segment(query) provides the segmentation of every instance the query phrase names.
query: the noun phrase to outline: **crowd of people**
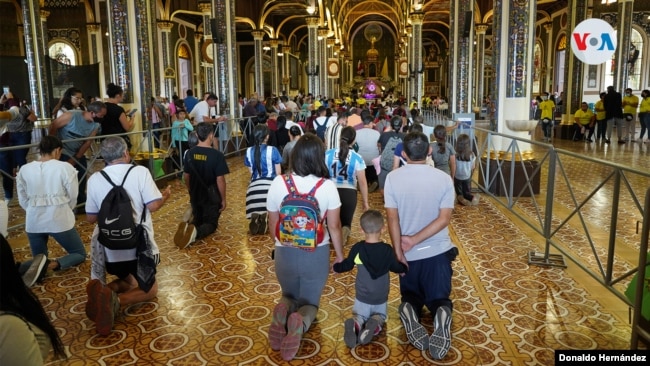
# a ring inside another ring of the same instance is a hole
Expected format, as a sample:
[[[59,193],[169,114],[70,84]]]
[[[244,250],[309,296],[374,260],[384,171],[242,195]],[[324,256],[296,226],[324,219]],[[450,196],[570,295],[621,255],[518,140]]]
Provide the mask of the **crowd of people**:
[[[640,96],[634,95],[632,88],[626,88],[623,95],[612,86],[608,86],[606,92],[599,93],[599,100],[594,103],[592,108],[586,101],[582,101],[579,108],[573,114],[574,121],[572,137],[573,141],[598,142],[610,144],[614,129],[616,129],[617,144],[624,144],[630,142],[650,143],[650,90],[646,89],[641,91]],[[550,97],[547,91],[536,97],[535,106],[536,118],[542,126],[543,138],[545,142],[550,142],[555,118],[555,112],[561,112],[561,105],[557,105],[557,100]],[[637,119],[641,129],[637,138],[636,129]],[[644,141],[647,130],[648,134]]]
[[[246,216],[251,236],[270,234],[274,241],[275,272],[283,292],[274,310],[268,333],[270,347],[287,360],[293,359],[316,317],[325,285],[331,272],[330,246],[334,248],[334,271],[343,272],[358,266],[356,296],[352,317],[344,321],[344,342],[350,347],[369,343],[383,328],[387,315],[389,272],[400,273],[400,316],[410,343],[440,360],[451,347],[451,264],[458,252],[446,229],[456,200],[465,206],[478,202],[469,185],[475,159],[464,136],[457,150],[446,141],[447,127],[437,126],[430,137],[423,133],[423,121],[415,102],[407,112],[402,103],[375,103],[365,106],[345,105],[308,95],[291,102],[286,96],[261,101],[254,95],[241,106],[246,116],[255,119],[249,137],[244,163],[251,175],[246,195]],[[147,167],[133,165],[129,133],[134,127],[133,112],[120,107],[125,90],[111,82],[107,89],[108,100],[85,103],[79,90],[71,87],[62,97],[47,135],[38,143],[39,159],[21,165],[16,178],[19,205],[26,211],[26,230],[33,260],[6,266],[3,246],[2,284],[8,279],[22,278],[2,300],[0,311],[0,320],[11,329],[34,328],[47,334],[58,358],[63,356],[60,340],[46,317],[21,312],[18,301],[29,303],[34,298],[28,287],[45,279],[47,271],[60,271],[85,262],[88,253],[75,227],[75,214],[85,213],[85,220],[96,225],[90,240],[90,281],[87,286],[86,316],[95,323],[99,335],[109,335],[122,306],[155,299],[159,291],[155,276],[161,253],[155,241],[151,213],[160,209],[171,195],[170,186],[160,191]],[[215,111],[218,96],[207,92],[199,102],[189,90],[186,97],[165,105],[154,97],[147,109],[147,123],[162,124],[166,115],[172,128],[171,141],[183,163],[182,179],[188,192],[191,211],[179,224],[173,241],[180,250],[215,233],[226,204],[228,164],[223,153],[216,148],[216,125],[228,119]],[[113,248],[101,239],[112,233],[103,227],[104,202],[118,187],[128,195],[137,229],[137,247]],[[352,246],[346,260],[345,253],[360,193],[361,226],[366,240]],[[102,139],[98,150],[106,167],[91,175],[87,166],[86,153],[95,137]],[[380,188],[387,214],[386,226],[381,213],[370,208],[369,194]],[[59,258],[49,258],[47,242],[51,235],[67,254]],[[425,307],[434,317],[434,332],[429,336],[420,322]],[[387,227],[393,245],[382,242],[381,236]],[[30,119],[29,114],[14,112],[13,116]],[[38,347],[24,354],[34,358]],[[6,236],[6,218],[2,234]]]

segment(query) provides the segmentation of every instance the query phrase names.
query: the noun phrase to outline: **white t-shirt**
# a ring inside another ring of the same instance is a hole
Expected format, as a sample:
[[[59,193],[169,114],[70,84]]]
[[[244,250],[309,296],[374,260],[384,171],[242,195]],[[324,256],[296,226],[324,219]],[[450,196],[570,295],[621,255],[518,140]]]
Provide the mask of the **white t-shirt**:
[[[156,200],[162,199],[162,195],[148,169],[143,166],[136,166],[130,172],[124,184],[124,188],[131,199],[132,206],[134,213],[134,221],[139,225],[144,206]],[[86,212],[89,214],[97,215],[101,206],[103,199],[112,187],[108,181],[97,171],[88,180],[87,191]],[[101,246],[104,250],[107,262],[118,262],[131,260],[135,259],[135,249],[125,250],[111,250]],[[107,174],[114,184],[121,184],[124,176],[131,165],[129,164],[117,164],[107,166],[104,170]],[[155,242],[151,213],[147,208],[146,213],[146,218],[142,224],[148,234],[154,256],[160,252]],[[91,240],[91,245],[98,240],[99,231],[96,225]]]
[[[340,207],[341,203],[335,183],[326,178],[322,185],[316,190],[315,195],[319,205],[321,216],[324,218],[328,210],[333,210]],[[267,198],[267,202],[266,206],[268,211],[273,212],[279,212],[282,201],[289,193],[284,180],[284,175],[280,175],[275,177],[269,188]],[[320,178],[313,175],[303,177],[293,174],[292,177],[297,190],[302,193],[306,193],[310,191]],[[330,241],[329,233],[325,229],[323,240],[318,246],[328,245]],[[276,237],[275,246],[283,246]],[[271,232],[275,232],[275,228],[270,228]]]
[[[195,106],[190,113],[190,117],[194,117],[194,124],[199,123],[204,121],[205,116],[209,117],[216,116],[216,111],[214,107],[210,107],[206,101],[199,101]]]

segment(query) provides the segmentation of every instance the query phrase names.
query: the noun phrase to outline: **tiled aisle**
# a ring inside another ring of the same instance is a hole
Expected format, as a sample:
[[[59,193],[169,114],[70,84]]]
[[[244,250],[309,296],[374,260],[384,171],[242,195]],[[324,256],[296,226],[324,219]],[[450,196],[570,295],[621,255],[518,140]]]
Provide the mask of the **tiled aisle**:
[[[157,276],[161,289],[156,301],[126,308],[109,337],[98,336],[91,321],[84,317],[85,286],[89,279],[89,261],[74,269],[49,274],[44,283],[33,288],[61,335],[69,355],[68,360],[50,363],[64,365],[265,365],[284,364],[278,352],[270,351],[266,337],[272,309],[280,295],[270,254],[271,242],[268,236],[248,236],[244,213],[244,198],[248,175],[240,157],[228,159],[231,173],[228,177],[228,206],[216,234],[184,250],[177,250],[172,241],[177,221],[189,204],[187,195],[178,181],[172,182],[174,195],[161,211],[154,214],[155,236],[163,255]],[[612,316],[609,306],[625,307],[606,291],[590,283],[579,270],[528,266],[526,258],[528,251],[539,248],[529,232],[488,199],[482,199],[478,207],[456,207],[452,222],[452,236],[461,253],[454,265],[453,294],[454,307],[452,348],[441,364],[476,365],[548,365],[553,363],[553,349],[629,349],[630,328],[623,316]],[[427,353],[409,346],[397,312],[399,297],[397,277],[393,276],[387,325],[373,343],[350,350],[343,343],[343,320],[350,314],[354,296],[354,274],[331,275],[324,292],[318,320],[306,335],[294,365],[338,364],[419,365],[433,361]],[[24,234],[12,233],[9,239],[16,251],[17,261],[29,257]],[[92,230],[91,225],[79,220],[78,226],[86,244]],[[382,196],[374,192],[371,196],[371,207],[382,209]],[[357,213],[350,244],[360,239]],[[11,207],[14,221],[21,219],[20,207]],[[51,255],[56,258],[62,251],[51,241]],[[433,319],[427,313],[424,320],[431,325]],[[648,156],[646,149],[632,153]]]

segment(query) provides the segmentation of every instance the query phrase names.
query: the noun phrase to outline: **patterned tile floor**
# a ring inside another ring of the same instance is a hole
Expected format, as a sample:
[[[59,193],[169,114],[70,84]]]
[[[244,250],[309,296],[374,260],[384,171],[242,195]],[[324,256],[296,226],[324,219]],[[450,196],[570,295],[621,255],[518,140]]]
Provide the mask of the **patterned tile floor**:
[[[69,359],[49,362],[56,365],[284,365],[278,352],[270,350],[266,336],[273,307],[280,295],[270,254],[272,246],[269,236],[248,236],[244,210],[244,199],[248,176],[240,156],[228,159],[231,173],[228,177],[228,207],[215,234],[185,250],[176,249],[172,241],[177,222],[188,205],[188,197],[179,181],[172,181],[173,196],[163,209],[154,214],[155,236],[162,253],[162,261],[158,271],[159,295],[154,301],[125,308],[112,333],[105,337],[97,335],[93,323],[84,316],[85,286],[89,280],[89,262],[65,271],[49,274],[45,281],[33,288],[63,339]],[[567,269],[533,266],[527,263],[527,252],[542,249],[538,236],[491,199],[483,197],[478,207],[457,207],[452,218],[452,238],[461,250],[459,258],[455,261],[452,296],[454,303],[452,348],[440,364],[475,365],[551,365],[555,349],[628,349],[630,340],[627,306],[570,263]],[[397,277],[392,277],[387,326],[371,344],[350,350],[343,342],[343,320],[350,315],[354,297],[354,274],[331,275],[325,289],[317,321],[306,335],[293,365],[347,365],[366,364],[389,365],[418,365],[433,362],[428,354],[409,346],[397,312],[399,297]],[[556,145],[588,155],[648,169],[650,144],[630,144],[606,147],[557,140]],[[15,230],[9,237],[18,261],[30,257],[25,235]],[[575,179],[579,191],[586,186],[596,173],[588,170]],[[607,202],[590,201],[594,224],[598,224],[598,210],[607,210]],[[77,225],[86,244],[93,227],[80,219]],[[382,195],[373,192],[369,198],[373,208],[383,209]],[[357,214],[349,244],[361,239]],[[21,208],[14,206],[11,210],[13,224],[22,220]],[[560,188],[556,194],[559,202],[569,202],[567,190]],[[51,240],[51,257],[61,256],[61,249]],[[534,216],[534,209],[522,202],[520,209],[527,215]],[[424,321],[432,332],[432,315],[425,314]],[[567,168],[578,170],[577,164],[567,158]],[[633,262],[624,262],[624,268],[633,267]],[[634,242],[631,233],[624,241]],[[578,230],[572,224],[567,230]]]

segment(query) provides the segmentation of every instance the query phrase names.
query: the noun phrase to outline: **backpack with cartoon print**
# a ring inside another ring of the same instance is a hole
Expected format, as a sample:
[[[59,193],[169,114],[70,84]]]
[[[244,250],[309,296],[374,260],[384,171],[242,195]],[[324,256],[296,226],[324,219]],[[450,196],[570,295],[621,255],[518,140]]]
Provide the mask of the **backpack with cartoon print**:
[[[315,196],[316,190],[324,183],[325,179],[321,178],[308,193],[299,193],[291,175],[283,175],[284,181],[289,193],[282,200],[279,211],[279,218],[276,230],[276,236],[282,245],[295,247],[310,251],[314,251],[316,247],[323,239],[324,235],[323,220],[321,217],[319,204]]]

